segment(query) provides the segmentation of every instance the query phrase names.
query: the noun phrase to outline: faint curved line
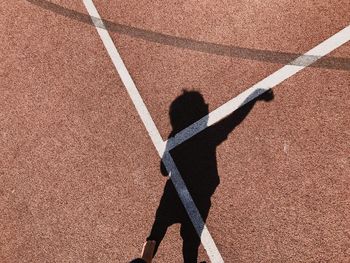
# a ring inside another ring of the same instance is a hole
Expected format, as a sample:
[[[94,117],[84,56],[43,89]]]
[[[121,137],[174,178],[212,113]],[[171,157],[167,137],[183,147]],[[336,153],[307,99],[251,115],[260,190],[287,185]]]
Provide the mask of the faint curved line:
[[[101,20],[110,31],[115,32],[133,37],[160,44],[170,46],[206,53],[230,57],[237,57],[245,59],[275,63],[286,65],[286,64],[302,66],[308,66],[312,67],[333,69],[340,70],[350,70],[350,58],[330,57],[324,57],[320,58],[316,56],[311,56],[300,54],[285,52],[280,52],[239,47],[206,42],[180,37],[172,36],[147,30],[137,28],[116,23],[106,20]],[[63,16],[94,26],[90,16],[86,14],[78,12],[44,0],[26,0],[26,1],[42,8],[56,13]],[[310,65],[310,61],[314,61],[317,60],[316,62]],[[102,22],[100,27],[103,27]]]

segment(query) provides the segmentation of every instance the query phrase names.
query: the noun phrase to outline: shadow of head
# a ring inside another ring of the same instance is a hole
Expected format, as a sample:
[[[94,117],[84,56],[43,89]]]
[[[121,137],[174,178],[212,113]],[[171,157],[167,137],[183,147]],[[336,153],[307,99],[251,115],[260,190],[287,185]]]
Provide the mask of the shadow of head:
[[[180,131],[204,116],[206,116],[209,112],[208,104],[206,104],[202,95],[197,91],[191,91],[183,90],[182,94],[174,100],[170,106],[169,113],[170,121],[174,132]]]

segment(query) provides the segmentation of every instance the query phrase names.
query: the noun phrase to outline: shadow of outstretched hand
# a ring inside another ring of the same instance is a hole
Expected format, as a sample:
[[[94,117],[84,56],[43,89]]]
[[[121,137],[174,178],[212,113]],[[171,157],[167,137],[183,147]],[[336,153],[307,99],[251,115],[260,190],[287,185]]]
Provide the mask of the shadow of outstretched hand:
[[[272,89],[270,89],[259,96],[258,99],[261,100],[268,102],[272,101],[274,98],[274,94]]]

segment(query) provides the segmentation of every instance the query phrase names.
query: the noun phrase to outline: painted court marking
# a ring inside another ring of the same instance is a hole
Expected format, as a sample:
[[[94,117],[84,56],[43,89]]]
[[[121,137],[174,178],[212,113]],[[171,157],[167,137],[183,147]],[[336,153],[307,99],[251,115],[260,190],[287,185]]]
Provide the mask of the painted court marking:
[[[212,262],[224,262],[194,202],[169,152],[170,150],[202,131],[207,127],[217,122],[230,114],[240,107],[257,97],[264,92],[274,87],[316,61],[350,40],[350,26],[348,26],[293,61],[270,75],[256,84],[183,130],[178,133],[167,141],[163,141],[158,130],[133,81],[121,57],[104,25],[102,20],[92,0],[83,0],[85,6],[107,51],[117,71],[147,130],[156,149],[164,164],[184,206],[194,226],[209,257]],[[305,57],[311,57],[313,58],[305,63]]]
[[[264,92],[276,86],[297,73],[301,70],[315,62],[321,58],[350,40],[350,25],[329,38],[288,64],[254,85],[216,109],[196,122],[184,129],[168,140],[167,149],[169,151],[180,144],[202,131],[207,127],[219,121],[233,112],[242,106],[260,95]],[[305,61],[307,57],[308,61]]]

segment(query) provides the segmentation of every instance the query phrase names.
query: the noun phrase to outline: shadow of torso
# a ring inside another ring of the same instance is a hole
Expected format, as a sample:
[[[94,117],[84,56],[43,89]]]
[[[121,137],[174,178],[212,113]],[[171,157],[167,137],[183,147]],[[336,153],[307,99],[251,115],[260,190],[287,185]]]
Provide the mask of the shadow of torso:
[[[220,132],[217,126],[213,126],[208,128],[170,151],[176,165],[195,203],[198,208],[203,219],[205,220],[210,206],[210,199],[220,182],[217,166],[216,150],[218,145],[227,138],[227,135]],[[174,213],[174,222],[177,216],[178,218],[177,222],[183,222],[183,220],[188,220],[186,212],[183,216],[182,206]],[[172,195],[175,189],[170,180],[166,183],[166,190],[170,190]],[[174,199],[179,199],[175,191]],[[164,194],[167,195],[165,190]]]
[[[215,126],[209,128],[173,149],[170,152],[193,200],[204,222],[206,221],[211,205],[211,198],[220,182],[217,166],[216,151],[217,147],[227,136],[217,131]],[[173,224],[180,223],[181,225],[180,233],[183,240],[183,253],[185,262],[197,262],[192,260],[197,258],[199,244],[200,240],[192,224],[173,184],[169,178],[166,183],[160,203],[156,213],[156,219],[149,239],[156,240],[158,249],[159,243],[164,236],[167,228]],[[168,174],[162,162],[161,163],[161,170],[164,175]]]

